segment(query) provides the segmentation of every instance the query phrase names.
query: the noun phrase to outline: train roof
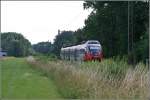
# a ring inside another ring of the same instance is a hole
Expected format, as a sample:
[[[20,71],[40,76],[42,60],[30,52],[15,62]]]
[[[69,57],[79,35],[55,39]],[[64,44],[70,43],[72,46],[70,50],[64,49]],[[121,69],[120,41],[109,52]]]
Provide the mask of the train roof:
[[[64,48],[61,48],[61,50],[74,49],[85,49],[86,46],[82,45],[77,45],[75,46],[68,47]]]
[[[96,45],[101,46],[99,41],[95,40],[89,40],[87,41],[82,44],[77,45],[63,48],[60,49],[62,50],[75,49],[85,49],[87,47],[85,46],[91,45],[98,46]]]
[[[85,43],[88,44],[100,44],[100,42],[96,40],[89,40]]]

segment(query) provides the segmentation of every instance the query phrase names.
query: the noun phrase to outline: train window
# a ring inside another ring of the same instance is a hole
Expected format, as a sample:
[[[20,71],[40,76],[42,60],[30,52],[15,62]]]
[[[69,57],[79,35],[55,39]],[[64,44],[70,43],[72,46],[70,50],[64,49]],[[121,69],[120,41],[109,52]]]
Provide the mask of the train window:
[[[99,42],[93,41],[92,42],[88,42],[88,44],[99,44]]]
[[[80,49],[80,53],[85,53],[85,49]]]
[[[90,53],[91,52],[100,52],[100,47],[98,46],[89,46]]]
[[[100,49],[100,47],[98,46],[89,46],[90,49]]]
[[[76,57],[77,53],[77,49],[74,50],[74,54]]]

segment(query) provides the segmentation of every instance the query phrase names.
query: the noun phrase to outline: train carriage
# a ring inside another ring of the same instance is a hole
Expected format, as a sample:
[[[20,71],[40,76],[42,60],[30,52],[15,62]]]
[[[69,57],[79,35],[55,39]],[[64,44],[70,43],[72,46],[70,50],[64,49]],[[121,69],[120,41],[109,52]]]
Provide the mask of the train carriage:
[[[101,61],[103,57],[101,43],[100,45],[99,41],[95,40],[88,40],[88,41],[82,44],[74,46],[63,48],[61,48],[61,54],[60,52],[61,59],[65,60],[78,61],[86,61],[97,60]]]

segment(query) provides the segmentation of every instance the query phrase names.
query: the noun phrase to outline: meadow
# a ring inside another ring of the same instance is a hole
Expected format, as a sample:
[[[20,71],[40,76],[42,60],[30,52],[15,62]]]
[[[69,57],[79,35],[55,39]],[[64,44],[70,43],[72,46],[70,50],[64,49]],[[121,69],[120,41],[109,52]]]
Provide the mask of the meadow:
[[[32,100],[43,99],[45,100],[62,98],[60,94],[57,90],[57,86],[54,84],[52,80],[47,77],[44,76],[42,72],[35,70],[32,65],[28,64],[26,58],[20,58],[10,57],[6,57],[8,58],[0,59],[0,64],[1,72],[0,70],[1,76],[1,83],[0,87],[1,93],[1,97],[0,95],[1,100],[26,100],[30,99]]]
[[[112,58],[108,59],[105,59],[101,62],[95,62],[97,61],[89,62],[73,62],[54,59],[45,56],[31,57],[25,58],[21,58],[9,57],[0,60],[1,70],[1,84],[1,98],[4,99],[42,99],[46,100],[51,99],[87,99],[112,100],[148,100],[150,96],[149,94],[150,92],[150,82],[149,80],[150,72],[147,66],[143,63],[139,63],[133,67],[132,65],[128,65],[125,59],[119,60],[121,59],[116,59]]]
[[[59,93],[65,98],[76,99],[103,99],[108,99],[113,100],[111,99],[119,100],[124,99],[131,100],[137,99],[141,100],[145,100],[149,99],[150,95],[149,94],[150,80],[149,82],[150,71],[149,71],[147,66],[142,63],[139,63],[133,67],[132,65],[128,65],[125,60],[116,59],[110,58],[112,59],[105,59],[101,62],[74,62],[58,60],[52,60],[48,58],[44,57],[37,57],[33,60],[29,60],[28,62],[32,65],[33,69],[39,70],[40,71],[46,76],[53,80],[58,88]]]

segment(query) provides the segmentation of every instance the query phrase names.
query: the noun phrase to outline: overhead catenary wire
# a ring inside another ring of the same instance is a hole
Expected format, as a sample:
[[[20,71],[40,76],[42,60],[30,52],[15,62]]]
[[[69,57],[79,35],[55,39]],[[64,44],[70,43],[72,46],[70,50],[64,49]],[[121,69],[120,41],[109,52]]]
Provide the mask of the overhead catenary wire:
[[[83,15],[83,11],[80,11],[77,15],[72,18],[67,24],[61,26],[64,26],[60,28],[62,29],[66,29],[63,27],[67,27],[68,30],[70,25],[71,26],[79,17],[79,15],[80,17],[82,13]]]

